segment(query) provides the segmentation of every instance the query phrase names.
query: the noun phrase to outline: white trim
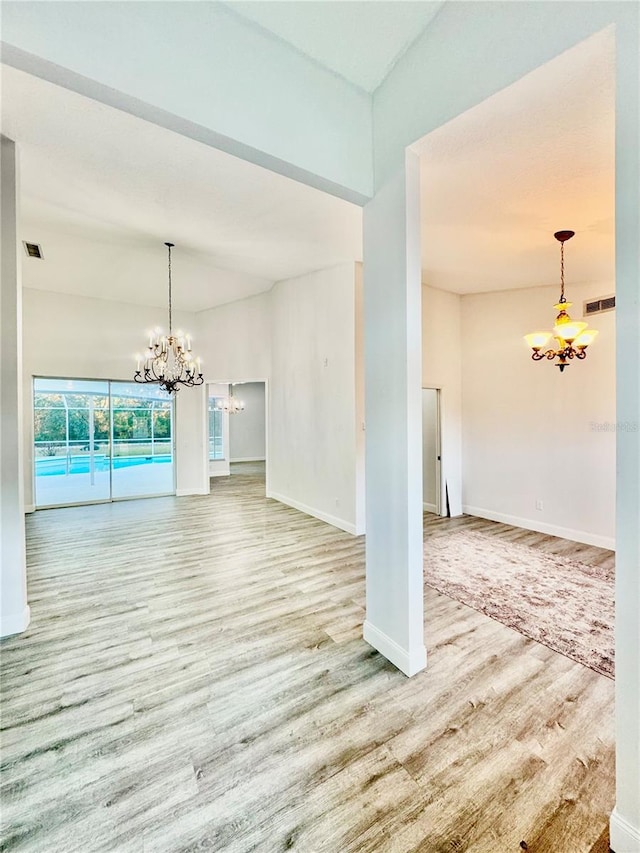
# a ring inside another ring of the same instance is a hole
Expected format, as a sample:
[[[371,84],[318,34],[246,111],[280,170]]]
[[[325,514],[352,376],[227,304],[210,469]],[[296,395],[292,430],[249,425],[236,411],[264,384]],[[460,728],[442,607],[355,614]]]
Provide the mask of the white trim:
[[[201,487],[199,488],[195,488],[177,489],[175,493],[176,497],[180,497],[194,495],[208,495],[210,492],[208,488]]]
[[[226,470],[227,471],[224,470],[222,471],[209,472],[209,478],[222,477],[226,477],[230,476],[230,471]]]
[[[24,510],[25,514],[29,514],[34,513],[36,508],[34,504],[25,504],[24,506]]]
[[[277,493],[271,492],[267,492],[266,497],[276,500],[284,504],[327,523],[353,535],[356,535],[356,529],[355,524],[329,514]]]
[[[259,456],[257,457],[250,457],[230,458],[229,462],[232,463],[253,462],[257,462],[266,461],[266,456]]]
[[[30,620],[30,608],[27,604],[21,613],[8,615],[3,617],[0,627],[0,637],[4,638],[21,633],[28,627]]]
[[[615,550],[615,541],[614,537],[608,537],[592,534],[585,531],[575,530],[542,522],[533,521],[529,519],[496,512],[478,507],[463,505],[463,513],[474,516],[504,523],[514,526],[547,534],[586,544],[611,550]]]
[[[613,853],[638,853],[640,850],[640,828],[632,826],[629,822],[618,813],[617,808],[615,808],[610,817],[610,846]]]
[[[433,503],[423,502],[423,510],[431,513],[438,514],[436,504]]]
[[[363,639],[379,652],[406,675],[410,677],[423,670],[426,666],[426,647],[422,644],[408,651],[403,648],[387,635],[374,626],[370,621],[366,620],[363,627]]]

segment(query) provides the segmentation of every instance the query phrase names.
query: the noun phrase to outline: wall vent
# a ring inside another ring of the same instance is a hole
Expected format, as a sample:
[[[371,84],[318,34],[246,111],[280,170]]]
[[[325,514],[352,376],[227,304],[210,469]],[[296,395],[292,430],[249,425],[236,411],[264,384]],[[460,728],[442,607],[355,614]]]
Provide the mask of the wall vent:
[[[39,244],[23,241],[24,248],[28,257],[41,259],[43,258],[43,254],[41,246]]]
[[[583,305],[583,314],[585,317],[595,314],[610,311],[615,309],[615,295],[609,295],[611,296],[602,297],[598,299],[585,301]]]

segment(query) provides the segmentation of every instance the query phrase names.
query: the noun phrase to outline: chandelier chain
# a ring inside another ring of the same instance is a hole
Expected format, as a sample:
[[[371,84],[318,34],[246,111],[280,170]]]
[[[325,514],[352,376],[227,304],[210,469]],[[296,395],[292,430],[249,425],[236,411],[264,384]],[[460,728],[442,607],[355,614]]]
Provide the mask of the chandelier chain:
[[[561,242],[561,292],[560,303],[564,303],[566,301],[565,296],[565,289],[564,266],[564,242]]]
[[[169,296],[168,300],[169,316],[169,337],[172,333],[172,290],[171,267],[171,245],[168,245],[168,292]]]

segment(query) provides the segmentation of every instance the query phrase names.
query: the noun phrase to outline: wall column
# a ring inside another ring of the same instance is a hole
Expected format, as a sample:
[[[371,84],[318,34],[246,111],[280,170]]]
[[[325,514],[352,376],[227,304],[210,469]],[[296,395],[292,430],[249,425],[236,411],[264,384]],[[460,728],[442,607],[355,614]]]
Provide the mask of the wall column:
[[[175,444],[176,496],[197,495],[209,494],[208,450],[207,399],[207,383],[192,389],[184,388],[175,395]]]
[[[640,269],[640,218],[638,206],[640,127],[640,31],[638,19],[635,26],[617,26],[616,161],[616,330],[617,334],[616,383],[617,412],[616,581],[615,655],[616,659],[615,697],[616,709],[616,806],[611,818],[611,849],[617,853],[636,853],[640,848],[640,649]]]
[[[366,615],[363,638],[410,677],[426,666],[423,620],[422,448],[421,385],[422,358],[420,248],[419,157],[408,150],[405,161],[364,208],[364,271],[366,463]]]
[[[27,600],[24,509],[23,500],[22,397],[22,311],[21,272],[18,237],[19,185],[18,153],[14,142],[2,135],[0,161],[1,211],[0,233],[1,246],[0,337],[1,359],[0,382],[0,490],[0,636],[4,637],[24,631],[29,624],[30,612]]]

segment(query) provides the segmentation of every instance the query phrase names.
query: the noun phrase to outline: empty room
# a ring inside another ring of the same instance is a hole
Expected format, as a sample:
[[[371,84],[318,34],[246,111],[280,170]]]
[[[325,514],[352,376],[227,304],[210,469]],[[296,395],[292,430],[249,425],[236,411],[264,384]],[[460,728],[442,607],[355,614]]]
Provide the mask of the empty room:
[[[635,3],[299,2],[11,2],[2,2],[1,675],[0,847],[8,851],[298,851],[636,853],[640,850],[639,708],[640,431],[638,265],[638,7]]]

